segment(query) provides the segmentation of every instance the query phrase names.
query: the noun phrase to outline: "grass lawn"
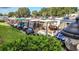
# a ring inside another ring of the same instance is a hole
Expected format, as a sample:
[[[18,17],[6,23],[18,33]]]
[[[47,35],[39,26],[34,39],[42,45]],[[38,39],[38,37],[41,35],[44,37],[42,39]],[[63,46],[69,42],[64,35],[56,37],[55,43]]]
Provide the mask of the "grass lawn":
[[[49,39],[45,36],[41,36],[27,35],[23,33],[15,28],[12,27],[5,23],[0,23],[0,51],[59,51],[63,50],[62,45],[62,43],[54,37],[52,37]]]
[[[25,34],[24,34],[20,31],[15,28],[12,27],[5,23],[0,23],[0,40],[1,42],[0,43],[11,41],[16,40],[23,38],[25,38]]]
[[[11,26],[9,24],[0,22],[0,25],[7,26]]]

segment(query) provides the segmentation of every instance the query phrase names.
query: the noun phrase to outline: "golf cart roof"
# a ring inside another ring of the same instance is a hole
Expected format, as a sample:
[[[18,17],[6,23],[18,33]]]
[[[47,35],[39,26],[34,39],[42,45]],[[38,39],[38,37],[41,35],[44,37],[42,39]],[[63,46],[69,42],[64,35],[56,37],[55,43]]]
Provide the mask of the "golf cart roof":
[[[57,21],[59,20],[39,20],[42,22],[52,22]]]
[[[72,23],[76,21],[75,20],[67,19],[65,19],[60,22]]]
[[[31,20],[29,21],[34,21],[45,22],[57,21],[61,21],[59,20],[50,20],[46,19],[48,20],[36,19]]]
[[[26,18],[16,18],[16,20],[26,20]]]

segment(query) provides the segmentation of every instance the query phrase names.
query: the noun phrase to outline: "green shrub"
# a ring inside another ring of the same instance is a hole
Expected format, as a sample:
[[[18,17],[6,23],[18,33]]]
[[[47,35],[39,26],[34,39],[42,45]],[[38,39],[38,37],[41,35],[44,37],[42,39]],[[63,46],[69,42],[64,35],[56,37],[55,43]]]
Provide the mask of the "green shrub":
[[[49,39],[45,36],[36,36],[30,35],[26,35],[26,38],[21,39],[23,38],[20,39],[8,42],[5,43],[0,46],[1,50],[6,51],[59,51],[63,50],[62,45],[62,43],[54,37],[50,37]]]

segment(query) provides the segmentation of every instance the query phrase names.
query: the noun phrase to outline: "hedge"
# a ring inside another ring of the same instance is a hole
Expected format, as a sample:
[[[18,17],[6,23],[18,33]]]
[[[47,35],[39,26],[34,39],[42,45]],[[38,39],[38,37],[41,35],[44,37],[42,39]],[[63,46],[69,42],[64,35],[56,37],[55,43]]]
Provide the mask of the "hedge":
[[[1,51],[62,51],[63,50],[62,43],[54,37],[47,38],[46,36],[40,36],[34,35],[36,36],[32,35],[26,35],[26,38],[22,38],[17,40],[7,42],[1,45],[0,48]]]

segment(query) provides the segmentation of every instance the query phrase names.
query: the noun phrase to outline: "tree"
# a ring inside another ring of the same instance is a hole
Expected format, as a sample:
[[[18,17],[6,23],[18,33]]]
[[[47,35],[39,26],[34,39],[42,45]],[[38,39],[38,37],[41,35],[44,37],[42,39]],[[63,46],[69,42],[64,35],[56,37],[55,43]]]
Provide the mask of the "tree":
[[[8,16],[8,14],[4,13],[3,16]]]
[[[51,7],[49,8],[48,9],[48,15],[51,16],[65,16],[63,15],[73,13],[77,12],[77,7]]]
[[[2,12],[1,14],[0,12],[0,16],[3,16]]]
[[[16,12],[9,12],[8,15],[10,17],[16,16],[15,13]]]
[[[41,16],[48,16],[48,8],[41,8],[41,10],[39,12]]]
[[[23,7],[19,8],[16,12],[16,13],[19,17],[30,16],[30,12],[29,8]]]
[[[32,11],[32,16],[35,17],[39,16],[39,13],[35,10],[36,11]]]
[[[57,11],[56,7],[52,7],[48,8],[48,15],[51,16],[56,16],[57,15]]]

